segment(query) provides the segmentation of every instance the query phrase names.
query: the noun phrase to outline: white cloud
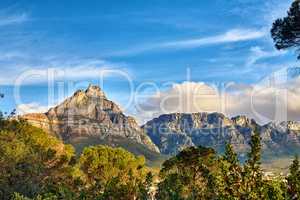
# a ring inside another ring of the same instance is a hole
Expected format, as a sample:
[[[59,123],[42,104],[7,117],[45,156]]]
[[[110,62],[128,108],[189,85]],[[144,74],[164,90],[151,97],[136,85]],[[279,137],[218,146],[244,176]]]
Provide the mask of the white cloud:
[[[22,14],[10,15],[3,15],[1,16],[0,14],[0,27],[3,26],[18,24],[22,23],[28,20],[29,18],[27,14],[25,13],[20,13]]]
[[[276,57],[282,56],[287,54],[289,52],[285,51],[280,51],[276,50],[272,51],[266,51],[261,48],[262,47],[256,46],[255,47],[251,47],[250,51],[251,53],[246,62],[246,67],[251,66],[252,66],[257,63],[257,61],[261,60],[262,59],[266,59]]]
[[[29,113],[43,113],[47,111],[48,111],[49,107],[38,104],[40,103],[33,102],[32,103],[24,104],[17,105],[17,107],[16,111],[18,115],[21,115]]]
[[[179,84],[175,84],[169,89],[157,93],[148,98],[142,100],[137,107],[138,109],[137,116],[140,116],[140,121],[146,122],[145,121],[162,114],[167,113],[172,113],[217,112],[221,112],[228,116],[247,115],[248,117],[256,119],[261,124],[272,121],[300,120],[300,78],[298,78],[291,80],[287,77],[286,71],[282,70],[268,77],[257,84],[253,85],[245,85],[234,83],[230,83],[223,85],[212,85],[201,82],[186,82]]]
[[[221,34],[207,37],[203,37],[190,39],[185,39],[181,40],[171,41],[162,42],[154,44],[148,44],[127,49],[128,50],[114,52],[109,55],[112,56],[119,56],[134,55],[139,54],[144,52],[153,51],[170,50],[187,49],[198,48],[204,46],[210,45],[214,45],[230,43],[240,42],[258,39],[263,38],[268,33],[264,30],[248,29],[231,29]]]
[[[232,29],[222,34],[214,36],[201,38],[192,39],[169,42],[164,43],[159,47],[166,48],[193,48],[200,47],[206,45],[211,45],[227,43],[239,42],[243,41],[252,40],[264,37],[267,33],[264,31],[259,30],[243,29]]]
[[[130,75],[129,71],[125,68],[125,64],[115,64],[99,59],[78,59],[70,58],[70,61],[63,61],[62,59],[52,58],[44,58],[37,61],[20,59],[20,61],[11,61],[9,68],[0,68],[0,85],[30,84],[45,83],[52,81],[71,81],[94,80],[101,80],[101,78],[104,78],[116,76],[123,76]],[[2,57],[9,60],[15,60],[14,54],[3,55]],[[38,62],[40,64],[30,64],[32,63]],[[1,60],[1,54],[0,57]]]

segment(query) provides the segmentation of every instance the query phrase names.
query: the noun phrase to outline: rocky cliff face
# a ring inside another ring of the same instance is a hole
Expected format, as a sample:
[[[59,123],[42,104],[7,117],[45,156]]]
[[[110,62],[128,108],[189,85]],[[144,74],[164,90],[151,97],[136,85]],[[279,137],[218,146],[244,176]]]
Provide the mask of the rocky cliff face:
[[[45,130],[59,137],[65,141],[71,143],[79,138],[96,138],[103,141],[106,140],[113,145],[114,138],[123,138],[137,143],[143,145],[150,150],[155,152],[159,152],[158,148],[153,144],[149,137],[145,134],[144,130],[140,128],[134,118],[124,115],[118,105],[107,99],[103,91],[97,86],[90,85],[86,91],[78,90],[74,95],[67,99],[62,104],[50,109],[47,113],[39,114],[28,114],[21,117],[29,121],[28,122]]]
[[[167,154],[175,154],[182,149],[188,146],[196,145],[209,146],[213,147],[221,153],[224,149],[226,142],[231,143],[240,154],[242,157],[248,151],[249,147],[248,143],[256,128],[260,133],[262,140],[264,156],[289,155],[300,152],[300,124],[296,122],[285,122],[278,124],[271,123],[261,126],[254,121],[244,116],[238,116],[233,118],[229,118],[219,113],[204,113],[184,114],[176,113],[174,114],[166,114],[147,122],[143,127],[156,145],[157,145],[162,153]]]

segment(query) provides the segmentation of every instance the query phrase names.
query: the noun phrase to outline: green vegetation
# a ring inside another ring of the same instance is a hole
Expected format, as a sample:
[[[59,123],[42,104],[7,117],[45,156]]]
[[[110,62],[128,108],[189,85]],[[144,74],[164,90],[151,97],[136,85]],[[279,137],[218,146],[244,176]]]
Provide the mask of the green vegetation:
[[[273,24],[271,31],[272,36],[275,43],[275,47],[280,50],[283,49],[292,48],[296,48],[299,54],[299,47],[300,43],[299,44],[300,33],[299,28],[300,30],[300,2],[299,0],[295,0],[292,4],[290,9],[288,12],[287,16],[281,19],[277,19]],[[300,59],[300,54],[297,58]]]
[[[224,155],[218,156],[214,150],[210,148],[200,147],[191,147],[182,151],[176,156],[166,161],[160,173],[161,181],[158,185],[158,189],[156,195],[157,199],[181,200],[200,199],[209,199],[232,200],[245,199],[249,200],[264,199],[298,199],[299,183],[298,177],[300,177],[299,164],[295,164],[297,158],[291,168],[291,174],[286,178],[279,178],[267,179],[263,177],[263,173],[260,162],[261,152],[261,146],[259,134],[255,133],[252,137],[250,144],[251,148],[246,161],[242,166],[239,161],[237,155],[230,144],[227,145]]]
[[[67,141],[67,143],[72,145],[75,149],[78,156],[82,153],[85,147],[89,146],[93,146],[101,144],[102,145],[118,147],[125,149],[137,156],[143,156],[146,158],[146,162],[147,166],[159,168],[161,165],[169,156],[160,154],[156,152],[154,152],[150,150],[143,145],[133,141],[133,140],[127,138],[114,136],[110,136],[110,139],[102,139],[98,137],[81,137],[73,138]]]
[[[72,171],[72,166],[69,164],[72,162],[74,151],[72,147],[67,145],[63,145],[59,140],[49,136],[39,129],[31,126],[24,122],[20,122],[13,120],[7,120],[1,119],[0,124],[0,194],[0,199],[6,199],[15,192],[18,192],[28,196],[33,196],[40,193],[47,188],[59,186],[63,186],[71,175]]]
[[[49,135],[40,129],[34,127],[23,121],[1,118],[0,123],[0,199],[42,199],[48,200],[61,199],[71,200],[78,199],[125,199],[147,199],[149,189],[152,184],[152,175],[146,167],[144,157],[138,157],[120,148],[114,148],[102,145],[85,148],[79,158],[75,156],[74,148],[70,145],[65,145],[59,140]]]
[[[224,155],[218,155],[214,149],[203,147],[188,147],[175,156],[165,161],[159,173],[155,175],[152,170],[146,167],[144,156],[136,156],[121,148],[114,148],[102,145],[88,147],[84,149],[80,156],[76,156],[74,149],[71,145],[65,145],[61,141],[30,125],[25,122],[1,118],[0,123],[0,199],[27,200],[92,200],[96,199],[103,200],[132,200],[136,199],[143,200],[149,200],[154,187],[156,199],[166,200],[223,199],[221,200],[248,199],[298,199],[300,195],[300,165],[297,157],[290,167],[290,174],[286,177],[275,177],[271,179],[265,179],[260,164],[261,150],[260,138],[258,133],[253,134],[247,160],[242,165],[232,146],[227,143]]]

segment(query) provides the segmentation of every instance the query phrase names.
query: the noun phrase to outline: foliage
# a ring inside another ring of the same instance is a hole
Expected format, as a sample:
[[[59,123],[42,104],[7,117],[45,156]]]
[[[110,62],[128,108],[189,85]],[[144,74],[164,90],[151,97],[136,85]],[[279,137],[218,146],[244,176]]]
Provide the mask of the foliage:
[[[264,199],[271,200],[280,200],[289,199],[288,197],[287,188],[285,182],[281,179],[276,179],[269,181],[265,181],[264,184],[263,188],[264,192]]]
[[[248,154],[248,159],[245,164],[244,167],[243,174],[242,179],[243,177],[243,184],[244,196],[246,196],[250,199],[262,199],[263,197],[263,183],[261,165],[260,161],[261,157],[261,145],[259,131],[256,130],[254,134],[251,137],[250,145],[251,149],[249,153]]]
[[[220,198],[223,199],[240,199],[242,190],[242,168],[240,165],[237,154],[235,153],[232,145],[231,144],[227,144],[225,150],[224,156],[220,159],[221,161],[221,180],[223,184],[223,189],[220,194]]]
[[[122,199],[131,199],[134,197],[138,196],[139,188],[146,176],[145,161],[144,157],[137,157],[121,148],[114,148],[106,146],[99,145],[99,146],[90,147],[85,149],[80,157],[79,163],[82,170],[85,173],[89,190],[93,197],[98,197],[102,196],[106,199],[118,199],[115,195],[119,197],[122,196]]]
[[[167,199],[171,200],[175,199],[182,200],[214,199],[227,200],[236,200],[243,199],[247,200],[262,199],[270,200],[273,199],[287,199],[287,188],[283,179],[275,180],[264,180],[260,164],[261,150],[261,146],[259,132],[256,130],[252,136],[249,144],[251,148],[248,154],[248,158],[243,165],[240,163],[232,145],[228,144],[226,146],[225,152],[223,156],[217,156],[213,149],[202,147],[191,147],[182,151],[176,156],[168,160],[164,163],[160,173],[161,182],[158,184],[157,199]]]
[[[232,145],[227,144],[224,155],[219,156],[214,149],[199,146],[186,148],[177,155],[164,162],[159,174],[159,183],[155,185],[156,178],[145,165],[145,159],[134,155],[121,148],[114,148],[102,145],[85,148],[80,157],[76,158],[73,148],[39,129],[34,127],[23,121],[18,121],[11,119],[1,119],[0,124],[0,171],[0,199],[25,200],[132,200],[147,200],[152,198],[152,189],[157,187],[155,197],[159,200],[193,200],[204,199],[234,200],[243,199],[247,200],[258,199],[274,200],[293,199],[298,199],[300,192],[300,165],[297,157],[290,168],[290,175],[285,179],[279,178],[272,180],[264,180],[260,162],[262,146],[261,147],[259,132],[255,131],[251,138],[248,158],[244,164],[239,161]]]
[[[21,120],[19,121],[11,119],[0,119],[0,126],[0,199],[31,200],[51,200],[62,199],[67,200],[118,199],[128,200],[135,199],[148,199],[153,176],[145,167],[145,159],[142,157],[137,157],[130,153],[120,148],[114,148],[106,146],[96,146],[85,149],[79,159],[76,159],[73,147],[64,144],[59,140],[51,136],[40,129],[36,128]]]
[[[160,177],[164,180],[159,184],[157,196],[157,199],[202,199],[211,197],[215,195],[214,188],[215,181],[214,172],[217,167],[218,163],[216,153],[212,148],[198,147],[191,147],[183,150],[176,156],[168,160],[164,163],[160,173]]]
[[[288,177],[287,178],[288,189],[288,193],[291,199],[299,199],[300,197],[300,165],[298,157],[296,156],[292,163],[290,167],[290,173]]]
[[[150,172],[148,172],[144,181],[140,183],[139,188],[139,195],[138,199],[142,200],[146,200],[151,199],[152,194],[151,193],[151,188],[153,185],[153,181],[154,175]]]
[[[59,186],[65,184],[67,177],[71,176],[72,168],[69,164],[73,158],[74,152],[73,148],[67,145],[63,145],[59,140],[49,135],[41,130],[30,125],[23,121],[9,120],[0,120],[0,127],[0,195],[1,199],[8,199],[14,192],[18,192],[27,196],[32,197],[41,192],[51,185]]]
[[[271,34],[273,39],[275,43],[275,47],[280,50],[283,49],[292,48],[296,48],[297,51],[299,51],[300,40],[300,0],[295,0],[292,4],[287,14],[287,17],[281,18],[283,19],[278,19],[274,22],[271,30]],[[300,55],[299,54],[298,59],[300,59]]]

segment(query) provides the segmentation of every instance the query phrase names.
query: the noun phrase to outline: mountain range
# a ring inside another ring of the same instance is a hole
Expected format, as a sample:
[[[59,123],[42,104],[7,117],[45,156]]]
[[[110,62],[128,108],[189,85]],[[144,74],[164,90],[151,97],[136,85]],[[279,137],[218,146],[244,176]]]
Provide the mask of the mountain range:
[[[253,120],[248,118],[245,116],[238,116],[231,118],[229,118],[220,113],[200,113],[186,114],[177,113],[162,115],[146,123],[143,127],[152,140],[158,147],[163,154],[174,154],[186,147],[191,146],[209,146],[214,148],[219,152],[223,152],[225,147],[226,143],[231,143],[242,158],[244,157],[249,149],[249,144],[251,137],[255,130],[260,133],[264,158],[273,158],[277,156],[281,156],[292,155],[300,153],[300,123],[291,121],[278,123],[269,123],[264,125],[260,125]]]
[[[60,104],[52,108],[47,113],[32,113],[20,116],[19,117],[26,120],[33,125],[39,127],[61,139],[65,142],[75,146],[77,152],[81,152],[83,148],[90,145],[103,144],[114,146],[122,147],[138,155],[144,155],[149,160],[163,159],[165,155],[174,155],[184,148],[190,146],[208,146],[213,147],[219,152],[223,152],[226,143],[231,143],[239,154],[241,158],[245,157],[246,153],[249,149],[249,143],[251,136],[255,130],[259,131],[262,139],[263,151],[263,156],[267,159],[282,156],[289,156],[300,153],[300,123],[291,121],[278,123],[269,123],[264,125],[260,125],[253,120],[243,116],[239,116],[230,118],[220,113],[179,113],[165,114],[151,120],[140,127],[137,122],[133,117],[125,115],[118,105],[108,99],[100,87],[91,85],[85,90],[79,90]]]

